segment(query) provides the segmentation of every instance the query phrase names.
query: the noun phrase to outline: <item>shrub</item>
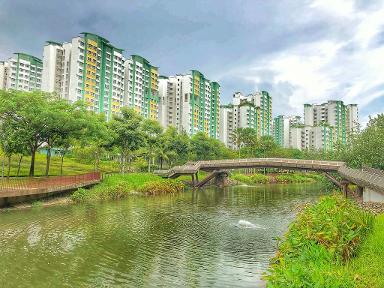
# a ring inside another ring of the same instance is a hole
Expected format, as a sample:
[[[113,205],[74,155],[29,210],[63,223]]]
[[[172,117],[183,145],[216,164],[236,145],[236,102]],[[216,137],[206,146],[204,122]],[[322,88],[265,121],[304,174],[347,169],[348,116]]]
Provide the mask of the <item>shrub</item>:
[[[269,177],[262,174],[254,174],[250,176],[251,182],[255,184],[264,184],[269,182],[270,180],[270,178]]]
[[[242,183],[251,185],[256,184],[262,184],[269,183],[270,179],[269,177],[262,174],[253,174],[250,176],[249,176],[242,174],[235,174],[231,176],[231,178]]]
[[[318,204],[306,207],[304,211],[299,214],[297,218],[291,225],[283,241],[279,246],[279,250],[273,259],[268,273],[265,277],[268,281],[268,287],[353,287],[352,277],[347,273],[343,273],[340,265],[354,255],[360,242],[371,228],[373,216],[357,207],[354,203],[339,196],[334,195],[321,198]]]
[[[152,195],[171,194],[176,194],[182,192],[184,189],[184,185],[183,183],[179,181],[168,180],[164,180],[162,181],[158,181],[150,182],[146,184],[139,189],[139,192],[143,193],[145,195]]]
[[[147,173],[131,173],[126,175],[117,174],[106,177],[101,183],[89,189],[85,189],[81,188],[72,194],[71,199],[76,202],[80,202],[96,200],[115,200],[124,198],[136,192],[141,192],[145,195],[156,195],[168,193],[173,194],[177,192],[183,191],[184,186],[180,181],[165,179],[155,175]]]
[[[317,181],[314,178],[310,177],[309,177],[305,174],[300,174],[294,173],[292,174],[285,174],[277,175],[275,178],[277,183],[309,183]]]

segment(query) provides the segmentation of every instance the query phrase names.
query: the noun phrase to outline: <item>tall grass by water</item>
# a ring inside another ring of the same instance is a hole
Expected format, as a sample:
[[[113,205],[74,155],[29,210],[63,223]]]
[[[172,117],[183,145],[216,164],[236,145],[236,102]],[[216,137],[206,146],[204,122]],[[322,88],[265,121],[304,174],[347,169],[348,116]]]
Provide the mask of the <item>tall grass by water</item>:
[[[373,228],[359,249],[357,257],[353,258],[347,264],[344,272],[350,274],[355,279],[356,287],[363,288],[367,287],[374,288],[379,288],[384,287],[384,275],[383,271],[384,249],[384,214],[376,216],[373,224]]]
[[[112,200],[124,198],[130,195],[149,195],[172,194],[182,192],[184,188],[184,184],[180,181],[176,180],[164,179],[159,176],[148,173],[132,173],[128,174],[117,174],[106,177],[102,182],[89,189],[84,189],[82,188],[73,193],[71,197],[74,202],[83,202],[95,200],[101,201],[104,200]]]
[[[268,174],[266,175],[258,173],[253,174],[249,175],[238,173],[231,175],[231,179],[245,184],[252,185],[256,184],[277,183],[312,183],[324,180],[324,177],[318,174],[314,173],[308,173],[292,172],[294,173],[278,174]]]
[[[291,225],[280,246],[276,256],[272,259],[269,271],[265,277],[268,282],[268,287],[356,287],[356,282],[353,274],[345,270],[344,266],[357,252],[358,246],[371,230],[373,222],[373,216],[350,201],[345,199],[338,195],[323,197],[318,204],[306,207]]]

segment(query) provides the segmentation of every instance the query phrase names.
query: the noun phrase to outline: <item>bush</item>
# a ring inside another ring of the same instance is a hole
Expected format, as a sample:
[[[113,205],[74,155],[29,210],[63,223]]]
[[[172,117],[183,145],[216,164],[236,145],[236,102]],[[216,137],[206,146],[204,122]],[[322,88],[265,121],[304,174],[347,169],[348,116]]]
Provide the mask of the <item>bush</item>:
[[[155,175],[147,173],[131,173],[126,175],[117,174],[106,177],[101,183],[89,189],[85,189],[81,188],[72,194],[71,199],[76,202],[81,202],[95,200],[103,201],[104,200],[115,200],[123,198],[135,193],[140,192],[144,195],[156,195],[169,193],[173,194],[177,192],[183,191],[184,186],[180,181],[165,179]]]
[[[277,183],[309,183],[317,181],[314,178],[310,177],[305,174],[294,173],[292,174],[285,174],[277,175],[275,178]]]
[[[176,194],[182,192],[184,189],[184,185],[183,183],[179,181],[169,180],[166,180],[162,181],[156,181],[148,183],[143,186],[138,191],[145,195],[152,195],[171,194]]]
[[[251,182],[255,184],[264,184],[269,182],[270,181],[269,177],[262,174],[254,174],[250,176]]]
[[[268,273],[265,277],[268,282],[268,287],[354,287],[353,277],[347,273],[343,273],[341,264],[353,256],[361,240],[366,236],[372,225],[373,216],[357,207],[354,203],[339,196],[334,195],[321,198],[319,203],[306,208],[291,225],[283,241],[279,246],[279,250],[273,259]]]

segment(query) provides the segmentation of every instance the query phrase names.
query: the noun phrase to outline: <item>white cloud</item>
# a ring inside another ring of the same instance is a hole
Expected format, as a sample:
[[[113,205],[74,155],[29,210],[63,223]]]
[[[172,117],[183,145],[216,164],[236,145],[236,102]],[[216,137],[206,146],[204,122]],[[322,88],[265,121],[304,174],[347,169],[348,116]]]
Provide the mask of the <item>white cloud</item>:
[[[325,1],[315,0],[309,8],[320,10],[338,17],[341,25],[349,24],[347,34],[353,37],[342,35],[308,43],[299,43],[295,46],[282,52],[267,55],[262,59],[258,59],[244,67],[239,67],[226,73],[226,77],[231,74],[254,82],[256,86],[264,82],[269,82],[278,90],[281,83],[289,83],[293,88],[289,96],[287,91],[274,91],[276,95],[274,107],[277,113],[302,113],[304,103],[316,103],[332,99],[340,99],[348,103],[358,103],[361,110],[379,97],[384,96],[384,91],[376,88],[384,85],[384,46],[377,46],[373,45],[378,34],[384,26],[384,5],[373,11],[356,11],[352,1],[337,1],[333,0]],[[282,103],[278,97],[287,98],[287,103]],[[267,78],[262,71],[270,71]],[[366,123],[368,115],[362,115]],[[274,75],[271,80],[270,75]]]

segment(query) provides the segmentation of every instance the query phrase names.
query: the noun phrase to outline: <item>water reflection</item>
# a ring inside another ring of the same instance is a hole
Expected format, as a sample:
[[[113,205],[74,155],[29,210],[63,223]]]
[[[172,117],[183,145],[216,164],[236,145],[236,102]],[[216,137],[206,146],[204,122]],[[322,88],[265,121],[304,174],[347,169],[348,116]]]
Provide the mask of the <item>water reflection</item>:
[[[199,191],[190,191],[176,197],[133,198],[117,202],[44,208],[39,210],[15,211],[0,214],[0,287],[111,287],[258,287],[260,276],[267,267],[269,257],[275,253],[275,238],[283,233],[294,216],[294,208],[305,202],[315,200],[323,191],[322,187],[314,185],[268,185],[255,187],[246,187],[240,186],[223,189],[212,188]],[[240,229],[238,224],[242,221],[250,222],[256,229]]]

